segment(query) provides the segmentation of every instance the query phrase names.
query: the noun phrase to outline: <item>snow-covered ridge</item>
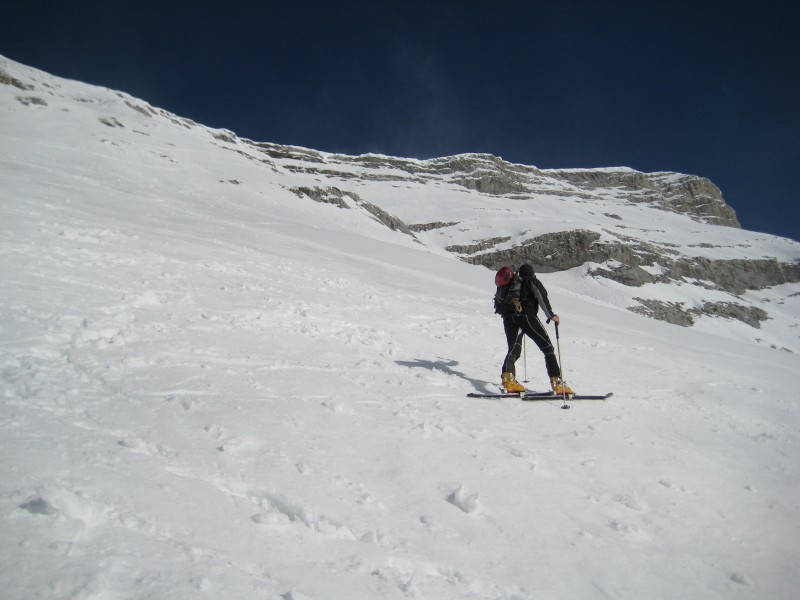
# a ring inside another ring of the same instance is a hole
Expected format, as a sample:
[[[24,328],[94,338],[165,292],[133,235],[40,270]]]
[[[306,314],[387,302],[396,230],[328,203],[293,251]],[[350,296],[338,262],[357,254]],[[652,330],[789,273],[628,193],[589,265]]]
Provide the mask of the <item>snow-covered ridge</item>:
[[[486,194],[457,181],[475,172],[448,169],[456,163],[511,170],[526,187],[535,171],[478,155],[421,161],[380,157],[346,157],[252,142],[164,111],[123,93],[66,81],[0,58],[0,477],[0,588],[5,598],[318,600],[387,598],[490,599],[790,598],[800,584],[795,548],[800,531],[797,455],[798,283],[745,291],[739,299],[710,281],[683,279],[634,287],[586,271],[621,270],[622,262],[589,263],[541,275],[561,320],[560,347],[566,378],[579,392],[615,392],[608,403],[576,403],[473,400],[466,393],[496,389],[506,343],[491,304],[493,272],[460,259],[447,247],[473,245],[475,254],[525,247],[525,241],[583,231],[590,245],[625,241],[632,255],[650,252],[644,242],[689,258],[735,261],[748,254],[781,262],[797,260],[797,244],[629,201],[623,188],[578,189],[574,183],[541,176],[551,193]],[[734,300],[768,311],[771,318],[754,323],[689,311]],[[532,390],[546,387],[541,358],[531,343],[517,369]],[[675,327],[627,310],[638,306],[656,313],[682,303],[694,327]],[[667,265],[640,266],[657,280],[669,272]]]
[[[591,199],[598,189],[612,189],[626,191],[628,201],[646,203],[660,209],[690,215],[698,220],[723,225],[739,227],[734,211],[726,204],[718,188],[705,178],[675,173],[642,173],[626,167],[590,169],[554,169],[542,170],[535,167],[506,162],[502,158],[487,154],[466,154],[423,160],[393,157],[371,154],[356,156],[329,154],[302,148],[247,141],[272,158],[286,160],[285,166],[295,171],[310,174],[318,173],[327,177],[346,181],[355,178],[367,180],[430,184],[441,183],[454,184],[489,195],[509,195],[520,199],[539,194]],[[233,143],[239,139],[231,132],[223,138]]]

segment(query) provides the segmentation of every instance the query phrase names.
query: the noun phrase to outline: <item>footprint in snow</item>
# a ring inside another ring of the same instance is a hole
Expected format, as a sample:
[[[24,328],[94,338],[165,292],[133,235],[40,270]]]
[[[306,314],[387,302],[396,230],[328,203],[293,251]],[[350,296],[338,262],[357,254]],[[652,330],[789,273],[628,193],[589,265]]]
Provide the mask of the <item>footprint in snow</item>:
[[[457,489],[452,492],[447,496],[446,500],[458,508],[463,512],[469,514],[477,511],[480,509],[479,498],[479,492],[470,493],[465,489],[464,485],[460,485]]]

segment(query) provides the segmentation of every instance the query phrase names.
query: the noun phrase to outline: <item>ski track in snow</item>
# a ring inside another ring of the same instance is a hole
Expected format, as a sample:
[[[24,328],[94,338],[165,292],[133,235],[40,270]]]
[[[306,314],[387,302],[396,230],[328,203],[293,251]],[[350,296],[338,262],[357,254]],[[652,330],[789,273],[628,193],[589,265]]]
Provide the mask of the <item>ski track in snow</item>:
[[[607,402],[574,402],[567,412],[559,400],[531,403],[464,398],[467,392],[495,390],[505,347],[501,326],[489,307],[491,273],[434,252],[353,212],[298,199],[284,188],[315,181],[277,166],[264,176],[265,165],[217,147],[203,129],[141,115],[113,93],[26,72],[48,95],[48,106],[22,106],[4,84],[0,156],[2,231],[0,310],[0,587],[8,599],[271,598],[290,600],[333,598],[699,598],[791,598],[799,584],[796,355],[742,339],[655,322],[627,312],[599,288],[584,296],[575,273],[542,276],[563,319],[561,344],[567,377],[580,392],[616,392]],[[541,357],[531,343],[517,367],[537,390],[546,386]],[[61,110],[64,114],[36,120],[29,111]],[[785,346],[796,345],[797,331],[786,331]]]

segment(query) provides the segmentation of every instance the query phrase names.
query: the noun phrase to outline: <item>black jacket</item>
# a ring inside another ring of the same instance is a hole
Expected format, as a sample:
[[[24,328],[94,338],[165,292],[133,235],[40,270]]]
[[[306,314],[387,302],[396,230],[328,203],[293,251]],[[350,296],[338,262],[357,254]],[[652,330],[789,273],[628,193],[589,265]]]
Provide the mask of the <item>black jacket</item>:
[[[523,313],[530,315],[536,315],[540,307],[543,311],[548,321],[555,314],[550,304],[547,292],[543,284],[534,275],[531,279],[522,279],[521,300],[523,307]]]

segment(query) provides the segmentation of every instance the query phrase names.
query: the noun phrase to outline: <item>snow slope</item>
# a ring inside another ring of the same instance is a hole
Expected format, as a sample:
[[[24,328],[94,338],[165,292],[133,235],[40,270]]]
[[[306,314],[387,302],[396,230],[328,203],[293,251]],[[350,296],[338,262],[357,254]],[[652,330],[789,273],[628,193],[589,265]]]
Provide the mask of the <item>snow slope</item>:
[[[505,345],[500,323],[490,310],[492,273],[383,226],[368,214],[298,198],[291,186],[329,183],[231,150],[211,131],[117,92],[69,82],[0,58],[0,276],[0,586],[4,598],[151,599],[490,598],[494,599],[793,598],[800,583],[797,354],[752,342],[753,329],[737,322],[706,320],[688,330],[626,312],[621,290],[584,278],[579,270],[541,276],[562,319],[561,346],[567,378],[578,391],[616,393],[608,402],[540,403],[467,399],[467,392],[495,389]],[[532,344],[519,370],[536,390],[545,388],[543,362]],[[454,210],[453,190],[432,191],[424,221]],[[778,347],[797,347],[797,327],[766,331]],[[780,291],[788,319],[798,316],[798,285]],[[388,211],[394,188],[388,183],[372,192]],[[485,199],[461,191],[459,198],[478,205]]]

